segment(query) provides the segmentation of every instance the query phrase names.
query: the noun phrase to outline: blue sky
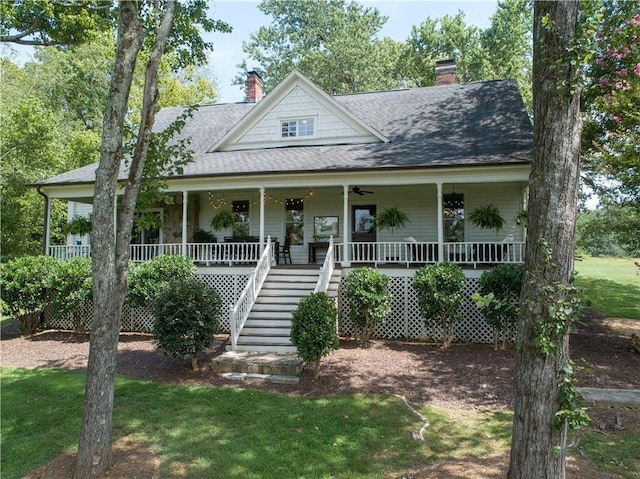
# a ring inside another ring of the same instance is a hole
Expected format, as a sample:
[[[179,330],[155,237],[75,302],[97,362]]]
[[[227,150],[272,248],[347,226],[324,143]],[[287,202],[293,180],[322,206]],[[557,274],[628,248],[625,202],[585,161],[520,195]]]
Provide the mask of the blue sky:
[[[210,12],[214,18],[224,21],[233,27],[233,33],[229,34],[213,33],[214,51],[210,54],[209,67],[212,76],[217,79],[218,89],[218,102],[229,103],[244,100],[244,93],[239,86],[231,86],[232,78],[238,74],[236,66],[243,60],[242,42],[249,40],[250,33],[257,31],[260,26],[269,24],[270,17],[264,16],[257,7],[258,1],[245,0],[225,1],[217,0],[211,2]],[[388,19],[381,33],[381,37],[390,37],[398,41],[407,40],[413,26],[421,23],[428,17],[437,18],[447,15],[455,15],[460,10],[464,12],[466,22],[486,29],[497,6],[497,1],[480,0],[454,1],[416,0],[412,1],[402,0],[388,0],[386,1],[361,1],[365,6],[377,8]],[[252,67],[251,61],[247,58],[248,66]]]

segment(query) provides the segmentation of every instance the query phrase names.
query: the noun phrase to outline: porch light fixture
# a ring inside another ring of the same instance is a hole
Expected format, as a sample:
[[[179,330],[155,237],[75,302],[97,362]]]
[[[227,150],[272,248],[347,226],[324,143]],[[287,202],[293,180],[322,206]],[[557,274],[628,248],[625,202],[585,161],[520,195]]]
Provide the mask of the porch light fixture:
[[[445,195],[445,208],[450,208],[459,209],[463,207],[464,203],[463,198],[463,194],[452,193]]]
[[[209,190],[208,195],[209,201],[213,208],[217,210],[223,209],[228,207],[228,202],[226,199],[224,194],[223,194],[219,197],[215,197],[215,195],[210,191]]]
[[[443,205],[445,209],[462,209],[464,206],[464,195],[461,193],[455,194],[455,186],[453,185],[452,189],[452,193],[444,194],[443,201]]]
[[[296,199],[289,198],[281,199],[273,196],[265,192],[265,199],[268,201],[272,201],[277,204],[281,204],[288,205],[293,201],[300,203],[302,203],[312,197],[314,194],[313,190],[309,190],[307,194],[302,197],[294,198]]]

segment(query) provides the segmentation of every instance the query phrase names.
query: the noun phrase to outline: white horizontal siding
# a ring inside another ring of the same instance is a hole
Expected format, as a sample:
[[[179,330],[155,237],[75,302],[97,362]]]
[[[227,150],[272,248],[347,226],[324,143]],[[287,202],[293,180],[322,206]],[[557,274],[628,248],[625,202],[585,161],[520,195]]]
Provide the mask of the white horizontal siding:
[[[304,245],[292,245],[291,251],[293,262],[303,264],[308,261],[308,243],[314,241],[314,216],[337,216],[339,220],[339,232],[334,241],[338,243],[351,240],[351,217],[347,223],[343,217],[343,186],[312,189],[295,188],[287,189],[267,189],[265,196],[265,237],[269,236],[283,244],[285,237],[285,200],[291,198],[304,198]],[[361,185],[362,189],[375,192],[364,196],[349,194],[349,218],[354,205],[375,205],[378,213],[387,207],[396,206],[408,215],[409,221],[404,229],[378,231],[377,240],[381,242],[396,242],[412,236],[418,242],[437,242],[437,190],[435,185],[385,186],[373,186]],[[489,185],[455,185],[455,192],[464,194],[465,210],[467,214],[477,206],[493,203],[498,207],[506,222],[505,227],[498,233],[474,227],[467,221],[465,225],[465,241],[501,241],[511,234],[514,241],[523,241],[523,228],[515,224],[514,220],[521,208],[522,196],[521,183],[501,183]],[[231,208],[232,202],[238,200],[250,200],[250,234],[258,237],[260,233],[260,212],[259,191],[225,191],[223,208]],[[201,229],[210,230],[210,221],[217,212],[206,193],[200,193],[200,209],[198,217]],[[231,230],[213,232],[221,243],[225,236],[231,236]],[[443,193],[453,192],[453,186],[444,185]],[[223,193],[216,193],[214,198],[219,199]]]
[[[469,221],[465,221],[465,240],[470,241],[500,241],[512,235],[515,241],[523,241],[523,228],[515,223],[516,216],[521,209],[522,199],[521,188],[519,184],[509,183],[496,183],[483,185],[467,185],[460,192],[464,192],[465,212],[467,216],[473,209],[490,204],[497,206],[506,223],[501,231],[487,230],[474,226]]]

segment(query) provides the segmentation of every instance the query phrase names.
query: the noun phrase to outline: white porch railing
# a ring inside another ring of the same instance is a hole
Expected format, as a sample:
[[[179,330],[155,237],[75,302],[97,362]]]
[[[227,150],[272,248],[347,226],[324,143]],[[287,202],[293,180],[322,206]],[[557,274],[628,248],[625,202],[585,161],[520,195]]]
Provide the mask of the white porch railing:
[[[147,261],[157,256],[164,255],[181,255],[182,251],[181,244],[177,243],[165,243],[161,244],[130,244],[129,257],[132,262],[142,262]]]
[[[334,246],[333,241],[333,236],[331,236],[329,240],[327,251],[323,265],[321,269],[318,281],[314,290],[314,293],[322,292],[326,292],[328,288],[334,268],[335,263],[336,263]]]
[[[208,265],[225,264],[231,265],[239,263],[256,263],[260,257],[260,243],[187,243],[187,256],[195,262]],[[182,243],[167,243],[163,244],[130,244],[130,260],[134,262],[143,262],[160,255],[182,255]],[[64,260],[80,256],[85,257],[91,257],[91,245],[66,245],[64,246],[49,246],[49,255],[60,260]]]
[[[407,266],[419,264],[429,264],[444,261],[475,266],[479,264],[524,263],[525,242],[478,242],[444,243],[442,257],[439,253],[438,243],[430,242],[361,242],[357,243],[348,243],[349,256],[348,261],[355,263],[372,264],[376,266],[380,264],[403,264]]]
[[[443,243],[441,253],[437,242],[353,242],[347,244],[348,254],[347,262],[375,265],[384,264],[397,264],[410,266],[429,264],[444,261],[467,265],[512,263],[521,265],[524,261],[525,242],[467,242]],[[193,261],[200,264],[212,265],[254,264],[260,260],[260,243],[255,242],[247,243],[188,243],[186,255]],[[182,244],[177,243],[155,244],[130,245],[130,259],[135,262],[142,262],[159,255],[182,255]],[[67,246],[49,246],[49,255],[61,260],[80,256],[89,257],[91,253],[91,245],[69,245]],[[330,261],[344,261],[342,245],[338,245],[332,242],[331,256],[327,255]],[[270,247],[270,253],[272,262],[275,257],[274,248]],[[328,271],[323,264],[323,272]]]
[[[235,306],[229,308],[230,331],[232,350],[236,350],[238,338],[263,284],[270,270],[272,262],[272,253],[271,240],[269,236],[266,243],[266,246],[257,264],[255,269],[251,274],[248,281]]]
[[[235,243],[187,243],[187,257],[198,263],[203,263],[207,265],[226,264],[230,266],[239,263],[256,263],[260,258],[260,242],[239,242]]]
[[[519,264],[524,263],[525,242],[462,242],[458,243],[447,243],[443,244],[444,252],[443,260],[460,264],[470,264],[475,267],[478,264],[491,264],[514,263]]]
[[[348,247],[350,255],[349,261],[357,263],[370,263],[376,265],[386,263],[404,264],[408,266],[411,264],[421,264],[434,263],[438,261],[438,244],[427,242],[358,242],[356,243],[348,243]]]
[[[91,245],[65,245],[63,246],[49,246],[48,255],[53,257],[59,260],[64,260],[77,257],[91,257]]]

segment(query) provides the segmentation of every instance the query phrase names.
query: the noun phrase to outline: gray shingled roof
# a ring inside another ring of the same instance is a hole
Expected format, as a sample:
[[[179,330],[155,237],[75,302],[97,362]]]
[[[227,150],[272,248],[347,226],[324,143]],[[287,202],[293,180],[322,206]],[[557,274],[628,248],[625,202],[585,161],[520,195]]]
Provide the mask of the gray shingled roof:
[[[532,152],[532,126],[514,80],[501,80],[456,85],[334,96],[335,100],[389,139],[389,143],[358,144],[322,146],[306,146],[207,153],[209,149],[238,121],[252,109],[254,104],[243,103],[200,106],[183,130],[182,136],[191,137],[191,147],[194,152],[194,162],[185,167],[183,176],[187,177],[324,171],[331,170],[337,171],[406,168],[424,168],[463,165],[467,166],[529,163]],[[97,163],[41,181],[39,185],[53,185],[93,182]],[[162,130],[183,108],[168,108],[158,112],[155,129]]]

